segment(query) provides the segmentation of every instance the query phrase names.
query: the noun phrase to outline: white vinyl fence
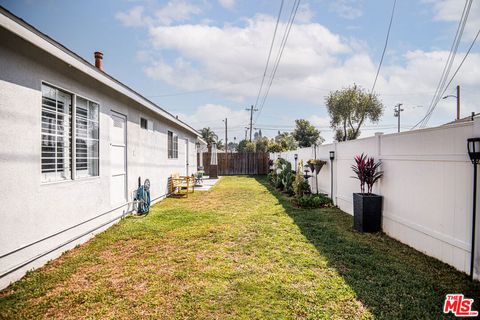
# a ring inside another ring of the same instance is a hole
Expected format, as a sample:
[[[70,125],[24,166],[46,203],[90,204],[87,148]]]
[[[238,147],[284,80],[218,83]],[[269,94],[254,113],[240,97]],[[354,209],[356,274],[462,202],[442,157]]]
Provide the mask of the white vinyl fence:
[[[374,192],[383,196],[383,231],[390,236],[469,274],[472,227],[473,167],[467,153],[467,138],[480,137],[480,116],[473,121],[395,134],[385,134],[378,133],[373,137],[344,142],[321,145],[316,148],[304,148],[293,151],[270,154],[271,159],[284,158],[295,164],[294,155],[298,153],[298,161],[303,160],[304,164],[316,154],[318,159],[328,161],[317,176],[319,192],[325,193],[331,196],[331,180],[333,174],[333,200],[338,207],[349,214],[353,214],[352,193],[360,192],[358,180],[352,178],[353,174],[351,167],[354,162],[354,156],[364,153],[382,161],[383,178],[374,188]],[[480,280],[480,214],[476,215],[475,278]],[[335,151],[335,160],[329,161],[329,151]],[[315,193],[315,179],[310,177],[309,182]],[[477,193],[477,203],[480,203],[480,198]]]

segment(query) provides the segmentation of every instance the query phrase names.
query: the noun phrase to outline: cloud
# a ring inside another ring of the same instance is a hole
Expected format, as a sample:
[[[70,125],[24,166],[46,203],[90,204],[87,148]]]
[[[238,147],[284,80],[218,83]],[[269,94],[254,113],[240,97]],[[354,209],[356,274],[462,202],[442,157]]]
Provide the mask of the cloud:
[[[227,9],[232,9],[235,5],[235,0],[218,0],[219,4],[223,7]]]
[[[322,128],[329,127],[330,125],[330,117],[326,116],[322,116],[314,115],[308,119],[311,123],[313,125],[316,127]]]
[[[139,53],[146,75],[153,80],[161,81],[185,91],[215,88],[215,92],[232,103],[246,101],[250,104],[256,98],[277,17],[257,14],[253,17],[243,19],[241,24],[216,25],[184,23],[174,25],[165,23],[148,25],[149,48]],[[346,38],[331,31],[321,24],[313,22],[309,18],[302,22],[297,21],[292,30],[268,99],[283,99],[295,102],[299,109],[304,111],[302,104],[324,107],[324,98],[329,91],[356,84],[369,91],[379,62],[372,58],[372,50],[363,42],[353,38]],[[434,93],[449,51],[435,50],[398,52],[395,60],[391,60],[382,67],[376,88],[386,108],[382,123],[395,129],[396,120],[393,116],[393,105],[403,103],[402,123],[406,126],[415,124],[425,113]],[[449,91],[459,82],[462,86],[462,115],[466,115],[475,110],[476,102],[480,97],[477,89],[480,84],[480,53],[471,52]],[[209,125],[218,125],[223,118],[235,119],[238,132],[248,121],[248,112],[236,111],[223,105],[211,104],[199,107],[193,114],[183,115],[188,122],[200,127],[207,126],[204,114],[215,117]],[[441,100],[430,124],[440,124],[454,119],[455,103],[448,100]],[[317,127],[326,127],[329,123],[325,111],[320,111],[311,120]],[[140,13],[129,15],[147,20],[155,20],[155,13],[146,16],[146,11],[136,10]],[[271,115],[273,107],[267,102],[261,118]],[[453,68],[455,68],[464,53],[459,52]],[[277,125],[292,124],[289,117]],[[275,58],[278,47],[278,40],[274,48],[272,59]],[[281,35],[285,27],[285,23],[280,23],[279,30]]]
[[[298,23],[307,23],[311,22],[314,16],[314,12],[310,9],[309,3],[303,3],[305,4],[301,4],[298,9],[295,20]]]
[[[226,25],[222,27],[203,25],[158,26],[150,29],[151,42],[154,50],[175,50],[182,59],[182,63],[174,62],[169,65],[177,71],[166,72],[165,61],[160,61],[146,68],[150,77],[183,87],[185,89],[194,89],[207,85],[237,83],[244,80],[259,76],[264,68],[272,32],[276,22],[273,17],[258,15],[254,18],[246,20],[245,26],[234,26]],[[312,23],[296,25],[293,29],[282,58],[281,66],[278,71],[278,79],[285,78],[294,81],[301,79],[307,74],[311,74],[313,70],[322,70],[339,63],[339,59],[334,55],[350,53],[351,49],[348,43],[319,24]],[[250,94],[252,87],[248,86],[236,86],[237,94]],[[286,25],[281,23],[278,30],[284,29]],[[184,63],[189,60],[190,64]],[[276,46],[274,53],[278,50]]]
[[[170,1],[163,7],[155,12],[155,17],[160,24],[169,25],[174,22],[188,21],[192,16],[197,15],[201,13],[201,9],[194,5],[182,0],[176,1]]]
[[[224,134],[223,119],[228,118],[228,128],[230,133],[236,133],[243,132],[245,127],[249,122],[249,113],[242,109],[238,110],[223,105],[215,104],[208,104],[197,107],[193,113],[185,114],[179,114],[180,118],[196,129],[200,129],[204,127],[209,127],[221,137],[218,138],[223,139],[223,135],[220,135],[220,132]]]
[[[124,26],[133,27],[163,25],[170,25],[175,22],[184,22],[190,20],[193,16],[198,15],[203,11],[199,7],[183,0],[172,0],[165,5],[159,8],[153,8],[156,6],[152,5],[147,9],[153,13],[151,14],[145,14],[146,9],[142,6],[136,6],[126,12],[118,12],[114,17],[121,22]]]
[[[136,6],[127,12],[118,12],[115,16],[115,18],[121,22],[124,26],[131,27],[135,27],[144,26],[146,22],[144,17],[143,16],[144,7],[140,6]]]
[[[361,1],[355,0],[337,0],[332,2],[329,8],[330,11],[336,13],[342,18],[346,19],[351,20],[358,18],[363,15],[363,10]]]
[[[434,20],[448,22],[454,22],[456,27],[462,15],[464,1],[452,0],[424,0],[431,5],[434,13]],[[480,27],[480,1],[473,1],[471,6],[470,11],[467,22],[465,28],[463,40],[466,41],[470,41],[474,38]]]

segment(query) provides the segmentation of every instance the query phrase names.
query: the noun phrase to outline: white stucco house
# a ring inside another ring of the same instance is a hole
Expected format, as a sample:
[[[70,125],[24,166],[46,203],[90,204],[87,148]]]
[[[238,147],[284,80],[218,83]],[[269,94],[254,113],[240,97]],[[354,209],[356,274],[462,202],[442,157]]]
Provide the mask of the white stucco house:
[[[26,271],[36,268],[112,225],[132,209],[132,202],[140,177],[143,182],[147,177],[151,183],[151,197],[154,202],[161,200],[168,192],[167,182],[170,175],[176,173],[187,175],[196,172],[196,143],[204,144],[197,131],[103,71],[101,53],[95,53],[95,65],[88,62],[22,20],[0,7],[0,191],[2,203],[0,210],[0,289],[22,277]]]

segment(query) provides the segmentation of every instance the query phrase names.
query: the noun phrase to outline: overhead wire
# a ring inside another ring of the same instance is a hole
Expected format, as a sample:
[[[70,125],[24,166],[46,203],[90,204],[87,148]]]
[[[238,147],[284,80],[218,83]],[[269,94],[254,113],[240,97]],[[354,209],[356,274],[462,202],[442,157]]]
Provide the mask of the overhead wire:
[[[260,107],[256,115],[254,123],[257,121],[260,116],[261,112],[262,112],[274,79],[286,45],[292,26],[294,22],[295,18],[300,2],[300,0],[295,0],[294,4],[293,4],[289,19],[286,25],[284,33],[277,54],[274,65],[270,74],[269,81],[267,88],[263,96]]]
[[[441,86],[437,96],[432,107],[427,116],[421,125],[423,129],[427,124],[431,117],[438,103],[441,99],[442,97],[442,93],[446,87],[445,86],[446,81],[449,74],[454,61],[456,57],[456,55],[464,30],[468,17],[469,13],[473,0],[467,1],[468,5],[465,14],[461,28],[457,41],[454,52],[452,55],[452,57],[448,66],[448,69],[446,73],[442,82],[442,86]]]
[[[201,93],[211,91],[219,90],[225,88],[226,88],[244,83],[260,78],[262,76],[254,76],[256,77],[249,78],[239,82],[227,84],[227,85],[220,86],[208,88],[196,90],[187,91],[157,95],[153,95],[145,96],[148,98],[157,98],[164,97],[177,96],[184,95]]]
[[[425,121],[433,111],[434,109],[435,102],[440,94],[438,94],[442,91],[445,80],[448,75],[449,71],[449,67],[453,62],[459,42],[463,33],[463,29],[467,19],[469,10],[469,3],[471,6],[471,0],[466,0],[465,3],[460,20],[459,21],[452,45],[450,49],[449,55],[446,62],[441,75],[434,94],[424,117],[413,126],[410,130],[414,129],[419,125],[424,128]]]
[[[454,73],[445,87],[445,88],[441,95],[439,96],[443,96],[450,85],[458,73],[458,72],[462,66],[469,54],[477,39],[480,34],[480,28],[477,33],[469,47],[461,62],[460,63]]]
[[[373,94],[377,81],[379,74],[384,58],[384,57],[388,43],[392,24],[396,6],[396,0],[394,0],[388,28],[384,46],[381,57],[380,61],[376,74],[370,93],[371,94]]]
[[[262,79],[255,103],[255,109],[257,106],[258,102],[263,86],[267,72],[271,55],[272,51],[275,41],[277,31],[284,3],[284,0],[281,1],[281,2],[279,11],[273,35],[272,40],[269,51],[265,67]]]

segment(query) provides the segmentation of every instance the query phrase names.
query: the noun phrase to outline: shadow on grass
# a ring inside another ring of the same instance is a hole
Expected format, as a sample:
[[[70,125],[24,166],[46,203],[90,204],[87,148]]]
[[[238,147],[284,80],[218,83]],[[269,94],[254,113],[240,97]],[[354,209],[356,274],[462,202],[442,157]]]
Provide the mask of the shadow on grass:
[[[322,209],[300,209],[293,206],[287,197],[270,186],[265,177],[256,177],[257,181],[269,189],[308,240],[315,246],[319,253],[328,259],[328,265],[336,270],[356,293],[357,297],[373,314],[376,318],[395,319],[415,319],[424,318],[435,319],[452,317],[443,314],[443,305],[446,293],[463,293],[466,297],[475,299],[474,310],[480,310],[480,283],[476,281],[472,283],[466,275],[445,264],[393,239],[382,233],[372,234],[362,234],[353,230],[353,217],[336,208]]]

